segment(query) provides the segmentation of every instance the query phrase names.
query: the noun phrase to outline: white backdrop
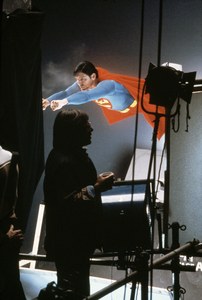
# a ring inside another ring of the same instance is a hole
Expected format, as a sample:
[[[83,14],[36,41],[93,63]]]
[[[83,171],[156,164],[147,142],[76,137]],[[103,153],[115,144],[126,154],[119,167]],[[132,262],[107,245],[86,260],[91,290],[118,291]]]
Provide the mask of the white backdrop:
[[[180,243],[184,243],[191,241],[195,238],[202,241],[202,93],[198,94],[194,94],[190,106],[190,114],[191,118],[189,121],[189,132],[185,132],[186,126],[186,106],[185,102],[181,102],[180,129],[178,133],[171,132],[171,150],[170,173],[170,206],[169,223],[175,222],[179,222],[180,225],[186,225],[187,229],[184,231],[180,231]]]

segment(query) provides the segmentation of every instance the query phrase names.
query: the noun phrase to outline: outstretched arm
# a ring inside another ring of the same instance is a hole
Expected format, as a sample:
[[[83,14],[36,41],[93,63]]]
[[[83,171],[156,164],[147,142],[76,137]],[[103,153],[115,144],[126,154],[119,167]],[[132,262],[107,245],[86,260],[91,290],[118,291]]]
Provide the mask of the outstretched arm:
[[[68,97],[71,95],[80,91],[80,89],[77,83],[75,82],[65,90],[61,91],[58,92],[53,94],[47,98],[43,98],[42,101],[42,109],[44,110],[49,106],[50,106],[52,110],[58,109],[67,104],[68,104],[68,102],[64,100],[67,100],[67,96]],[[54,104],[55,100],[57,104]]]
[[[70,104],[75,105],[79,105],[87,103],[93,101],[98,100],[98,99],[103,97],[107,97],[107,95],[112,94],[114,93],[115,87],[114,81],[110,80],[107,80],[100,82],[96,87],[89,90],[81,91],[79,91],[69,96],[66,97],[68,98],[64,98],[61,100],[55,100],[51,101],[51,108],[53,111],[59,109],[65,105]]]

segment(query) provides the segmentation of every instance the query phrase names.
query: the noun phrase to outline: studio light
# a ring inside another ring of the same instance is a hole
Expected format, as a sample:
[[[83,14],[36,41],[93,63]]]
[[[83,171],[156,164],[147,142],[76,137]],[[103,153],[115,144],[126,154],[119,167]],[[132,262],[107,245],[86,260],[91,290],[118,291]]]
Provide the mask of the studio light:
[[[189,103],[191,102],[192,93],[196,75],[196,72],[185,73],[167,64],[158,67],[150,63],[149,67],[148,74],[145,81],[145,93],[150,93],[150,104],[155,104],[153,105],[162,106],[171,109],[176,100],[176,99],[180,98]]]

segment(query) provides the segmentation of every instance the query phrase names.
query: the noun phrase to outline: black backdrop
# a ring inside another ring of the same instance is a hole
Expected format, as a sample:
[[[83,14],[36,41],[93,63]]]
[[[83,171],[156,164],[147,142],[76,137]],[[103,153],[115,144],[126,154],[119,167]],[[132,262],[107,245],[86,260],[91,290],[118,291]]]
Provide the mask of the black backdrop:
[[[43,20],[43,14],[40,12],[17,10],[9,15],[2,14],[1,23],[1,56],[0,101],[0,145],[4,148],[11,151],[17,151],[19,154],[19,195],[16,210],[18,217],[22,224],[22,229],[26,227],[27,222],[34,192],[43,170],[44,164],[43,120],[43,115],[41,107],[41,54],[40,43]]]

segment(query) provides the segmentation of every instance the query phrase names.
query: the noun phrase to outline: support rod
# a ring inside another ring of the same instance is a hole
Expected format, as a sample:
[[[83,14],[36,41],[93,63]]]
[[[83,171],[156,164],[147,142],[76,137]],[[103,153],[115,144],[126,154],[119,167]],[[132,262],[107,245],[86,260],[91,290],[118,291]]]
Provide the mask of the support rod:
[[[88,300],[97,300],[112,292],[117,289],[126,284],[137,279],[138,273],[138,271],[134,271],[128,276],[112,284],[101,290],[86,298],[83,299]],[[176,256],[192,248],[195,242],[188,242],[188,243],[174,250],[162,257],[161,257],[153,262],[153,264],[149,264],[148,267],[148,271],[149,271],[155,267],[156,267],[166,262],[167,262]]]

